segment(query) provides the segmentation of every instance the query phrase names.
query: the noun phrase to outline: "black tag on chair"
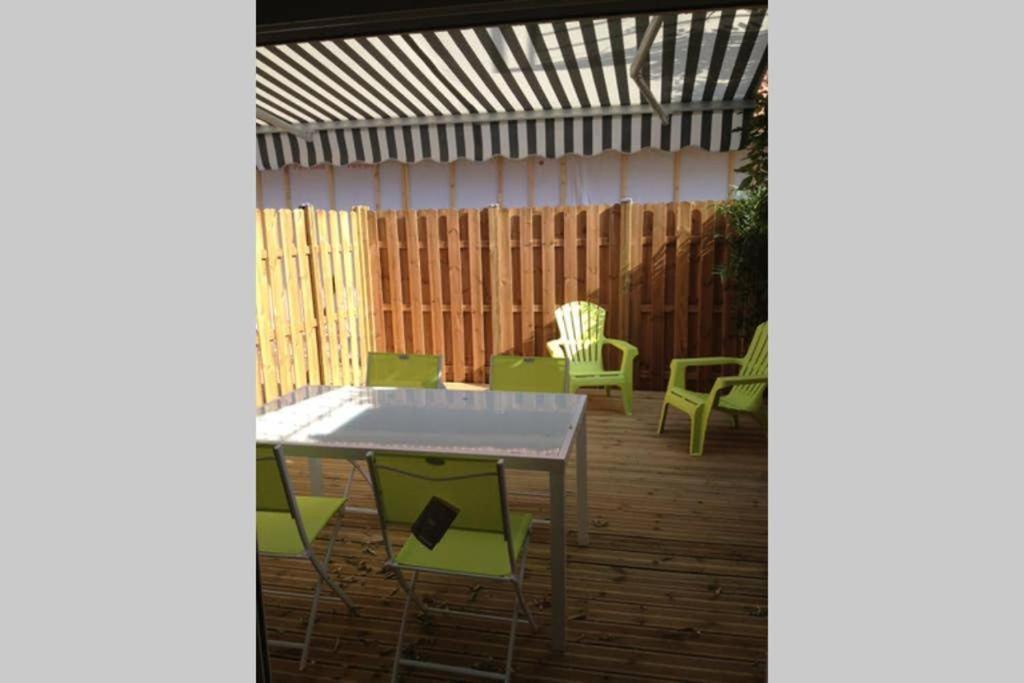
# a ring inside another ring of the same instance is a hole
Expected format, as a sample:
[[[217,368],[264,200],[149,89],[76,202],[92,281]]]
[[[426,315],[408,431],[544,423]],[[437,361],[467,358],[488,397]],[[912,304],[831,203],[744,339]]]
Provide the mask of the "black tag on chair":
[[[443,537],[459,513],[459,509],[451,504],[435,496],[429,501],[411,527],[411,531],[415,538],[427,548],[432,550]]]

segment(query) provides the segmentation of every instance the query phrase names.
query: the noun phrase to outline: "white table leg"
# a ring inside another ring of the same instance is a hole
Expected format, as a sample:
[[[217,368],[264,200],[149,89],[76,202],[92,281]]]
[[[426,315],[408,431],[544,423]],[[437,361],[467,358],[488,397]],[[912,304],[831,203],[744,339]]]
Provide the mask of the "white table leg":
[[[551,498],[551,535],[550,554],[551,560],[552,646],[554,651],[561,652],[565,650],[566,642],[566,616],[567,612],[566,599],[567,586],[566,581],[567,566],[566,541],[565,469],[552,469],[549,474],[549,482]]]
[[[578,545],[585,546],[589,544],[589,516],[587,490],[587,450],[586,427],[586,414],[581,415],[577,431],[575,444],[576,466],[577,503],[577,539]]]
[[[319,458],[307,458],[309,479],[310,495],[319,496],[323,494],[323,487],[322,466]]]

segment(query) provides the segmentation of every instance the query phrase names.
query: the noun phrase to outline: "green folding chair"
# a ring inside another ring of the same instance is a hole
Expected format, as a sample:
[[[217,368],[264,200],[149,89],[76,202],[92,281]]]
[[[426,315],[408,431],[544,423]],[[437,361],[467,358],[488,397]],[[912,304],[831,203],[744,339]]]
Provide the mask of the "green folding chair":
[[[368,352],[367,357],[367,373],[366,386],[373,387],[443,389],[443,361],[441,355],[413,354],[403,354],[376,352]],[[365,472],[353,460],[344,491],[347,498],[350,494],[356,472],[369,483],[369,479]]]
[[[767,321],[757,327],[744,358],[724,357],[712,357],[677,359],[672,360],[670,366],[670,376],[663,403],[657,434],[663,432],[669,407],[674,407],[688,414],[691,420],[690,445],[690,455],[702,455],[711,410],[718,410],[731,414],[734,426],[738,426],[738,419],[741,414],[749,414],[764,428],[768,424],[763,401],[768,381],[768,325]],[[735,375],[717,377],[709,394],[686,389],[685,371],[689,367],[714,366],[719,365],[738,365],[740,369]]]
[[[281,641],[268,641],[273,645],[302,648],[299,670],[305,668],[323,584],[328,585],[346,605],[352,614],[357,614],[357,607],[330,575],[329,570],[331,553],[340,528],[346,498],[296,496],[293,492],[281,447],[256,446],[256,469],[257,547],[261,556],[284,557],[305,559],[311,563],[319,576],[313,595],[304,641],[300,643]],[[310,544],[329,523],[333,517],[336,521],[323,558],[319,559]],[[264,589],[265,593],[280,592]]]
[[[547,348],[552,357],[570,359],[570,390],[574,392],[583,387],[603,387],[609,394],[611,386],[621,389],[624,412],[628,415],[632,415],[633,379],[633,364],[638,355],[637,347],[623,340],[611,339],[604,336],[606,311],[598,305],[588,301],[574,301],[565,304],[555,310],[555,317],[560,335],[559,339],[548,341]],[[612,370],[605,369],[603,361],[603,351],[605,344],[618,349],[622,355],[620,367]]]
[[[500,391],[554,393],[568,393],[570,384],[569,361],[565,359],[541,357],[526,357],[506,355],[492,356],[490,372],[490,389]]]
[[[442,375],[442,357],[438,355],[414,354],[402,354],[371,352],[367,354],[367,386],[375,387],[422,388],[443,388]]]
[[[407,596],[401,619],[391,681],[397,681],[401,667],[459,676],[472,676],[504,681],[510,680],[517,623],[528,623],[536,630],[536,623],[527,606],[522,589],[532,516],[526,513],[512,513],[508,511],[503,461],[437,456],[386,454],[367,454],[382,532],[388,557],[386,565],[394,574]],[[424,661],[403,657],[403,644],[409,608],[413,601],[424,614],[455,614],[511,622],[505,670],[501,673]],[[474,580],[492,580],[510,582],[516,592],[511,618],[491,614],[425,606],[414,591],[419,573],[465,576]],[[410,534],[396,555],[389,536],[389,527],[411,525],[434,495],[459,509],[452,525],[431,551]],[[403,572],[411,572],[411,580],[407,582]],[[519,617],[520,608],[526,614],[526,621]]]

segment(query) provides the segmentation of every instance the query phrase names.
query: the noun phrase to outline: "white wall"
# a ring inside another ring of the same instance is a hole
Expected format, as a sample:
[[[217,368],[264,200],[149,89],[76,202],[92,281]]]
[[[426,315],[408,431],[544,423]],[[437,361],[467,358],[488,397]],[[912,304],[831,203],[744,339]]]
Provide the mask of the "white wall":
[[[566,175],[565,204],[611,204],[621,200],[621,155],[615,151],[591,157],[571,156],[565,159]],[[719,200],[727,197],[729,154],[708,152],[697,148],[686,148],[679,153],[679,200],[684,201]],[[675,153],[652,150],[644,150],[628,156],[626,161],[625,196],[642,203],[672,201]],[[456,204],[458,208],[480,208],[498,202],[498,170],[496,161],[478,162],[460,160],[455,162]],[[449,164],[426,161],[409,166],[409,208],[449,208]],[[372,165],[357,164],[345,167],[334,167],[335,208],[346,208],[356,205],[375,206],[374,174]],[[329,174],[325,168],[290,167],[287,174],[292,207],[305,203],[329,208]],[[560,205],[560,160],[534,159],[534,205]],[[503,160],[504,206],[515,207],[529,205],[528,168],[531,162]],[[402,209],[402,163],[387,162],[379,166],[380,200],[382,209]],[[285,171],[261,171],[263,207],[283,207],[287,205]],[[735,166],[741,165],[744,154],[733,153]],[[732,183],[738,183],[743,176],[735,172]]]

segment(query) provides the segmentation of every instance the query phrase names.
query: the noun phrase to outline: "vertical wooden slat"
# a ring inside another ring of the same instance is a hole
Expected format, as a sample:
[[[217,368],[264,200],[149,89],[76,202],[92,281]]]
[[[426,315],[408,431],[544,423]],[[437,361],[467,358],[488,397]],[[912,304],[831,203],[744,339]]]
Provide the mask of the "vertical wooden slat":
[[[642,302],[644,257],[642,243],[644,223],[641,211],[642,205],[632,204],[630,208],[631,214],[630,227],[629,269],[632,274],[630,282],[630,318],[629,335],[627,339],[639,347],[641,346],[641,306]],[[649,363],[649,349],[641,348],[641,355],[638,363],[641,367]]]
[[[731,282],[722,282],[722,309],[721,313],[722,335],[722,354],[728,356],[738,356],[740,342],[737,338],[735,325],[734,296],[734,289]],[[729,262],[731,243],[733,232],[732,225],[723,219],[723,229],[725,236],[722,252],[721,262],[717,264],[720,268]]]
[[[466,380],[465,363],[465,343],[463,300],[462,256],[460,227],[458,211],[453,209],[446,212],[446,236],[448,255],[448,268],[450,303],[451,357],[453,381],[462,382]]]
[[[556,332],[554,312],[558,304],[556,297],[555,245],[555,233],[554,208],[546,206],[541,209],[542,246],[541,255],[542,273],[542,311],[543,329],[546,340],[554,339]]]
[[[299,255],[297,251],[295,233],[290,212],[281,210],[281,226],[284,261],[285,284],[288,291],[289,328],[295,386],[300,387],[309,384],[304,329],[304,303],[298,266]],[[304,253],[300,258],[305,259]]]
[[[303,211],[288,211],[283,214],[294,220],[294,232],[296,240],[297,256],[297,267],[300,285],[299,290],[300,298],[303,304],[303,329],[306,351],[306,365],[309,384],[320,384],[322,379],[320,356],[317,340],[317,324],[309,264],[310,252],[307,242],[304,215]]]
[[[352,265],[345,272],[346,301],[350,311],[347,320],[351,322],[352,328],[349,339],[349,351],[353,384],[361,385],[365,382],[364,369],[365,356],[372,342],[372,324],[370,318],[371,294],[368,290],[369,284],[365,277],[366,256],[365,251],[367,244],[363,230],[365,211],[365,207],[356,207],[351,211],[339,212],[339,223],[343,254],[350,254],[350,260],[343,259],[343,263]]]
[[[255,270],[257,335],[258,343],[258,362],[261,368],[262,400],[266,402],[277,398],[280,394],[276,369],[272,353],[270,341],[271,320],[269,311],[271,306],[267,278],[267,265],[269,261],[264,239],[264,212],[257,210],[256,215],[256,266]]]
[[[618,263],[619,269],[619,293],[618,328],[615,334],[622,339],[627,339],[630,332],[632,275],[630,267],[632,259],[631,253],[633,241],[631,236],[633,231],[632,224],[633,220],[632,201],[627,199],[619,203],[619,218],[620,222]]]
[[[366,247],[366,270],[363,281],[371,285],[367,288],[369,296],[368,303],[370,310],[373,339],[372,350],[382,350],[387,348],[381,273],[383,268],[380,251],[381,247],[380,232],[377,212],[371,214],[367,211],[362,211],[360,215]]]
[[[290,211],[281,211],[279,216],[274,211],[267,211],[264,217],[264,237],[267,250],[267,259],[273,320],[273,343],[281,393],[287,393],[295,388],[295,378],[290,354],[291,348],[287,324],[287,313],[286,289],[283,281],[282,254],[277,218],[290,225]],[[301,349],[295,348],[293,353],[301,353]]]
[[[431,353],[442,355],[446,361],[451,362],[445,351],[445,346],[441,266],[441,254],[439,236],[438,212],[432,209],[425,212],[425,221],[428,268],[429,298],[432,348]]]
[[[353,338],[359,336],[356,327],[352,324],[351,303],[353,289],[346,280],[351,280],[352,268],[349,264],[351,245],[349,240],[347,251],[345,235],[349,229],[348,212],[331,211],[326,214],[325,248],[328,258],[325,268],[326,277],[325,288],[329,292],[328,319],[335,332],[334,354],[337,367],[336,372],[340,372],[340,380],[346,386],[354,385],[353,365],[352,360]]]
[[[355,261],[353,252],[351,232],[354,212],[342,211],[331,211],[328,215],[331,243],[331,267],[335,304],[338,308],[338,357],[341,363],[341,373],[346,386],[357,384],[360,348],[358,323],[356,316],[357,306],[356,302],[357,292],[355,285]]]
[[[698,334],[696,354],[700,356],[713,355],[713,327],[715,244],[713,214],[708,203],[701,203],[700,208],[700,223],[698,299]],[[701,367],[698,373],[699,385],[705,391],[711,374],[711,368]]]
[[[331,386],[335,383],[332,347],[332,340],[325,315],[322,263],[318,226],[313,208],[308,206],[305,210],[296,212],[296,218],[302,215],[309,252],[309,264],[311,304],[316,326],[317,351],[321,381]]]
[[[690,260],[692,206],[689,202],[674,204],[676,234],[675,241],[675,276],[673,302],[673,357],[681,358],[690,356],[689,339]]]
[[[600,211],[603,207],[595,205],[591,205],[586,208],[585,251],[586,255],[585,292],[584,299],[595,302],[600,303],[600,291],[601,287],[600,274]]]
[[[561,206],[559,210],[563,217],[563,251],[564,281],[563,286],[564,298],[566,302],[579,300],[578,281],[578,210],[574,207],[567,207]]]
[[[410,299],[412,342],[412,353],[426,353],[426,348],[424,324],[425,320],[422,288],[423,276],[421,264],[421,251],[419,235],[419,216],[417,212],[408,210],[403,212],[405,228],[405,238],[408,268],[408,275]]]
[[[651,317],[650,324],[653,328],[652,337],[649,388],[660,390],[664,387],[665,377],[665,316],[664,309],[667,262],[666,258],[667,248],[667,206],[663,204],[652,205],[653,213],[651,255]]]
[[[327,330],[324,336],[330,346],[322,352],[325,359],[325,364],[331,367],[332,384],[350,385],[352,380],[347,364],[348,352],[342,354],[344,321],[344,316],[337,313],[343,301],[335,296],[335,279],[340,279],[342,275],[341,270],[335,271],[333,254],[334,246],[331,236],[331,217],[333,216],[337,226],[338,211],[333,211],[329,214],[323,209],[319,209],[314,212],[310,210],[307,216],[316,219],[316,240],[318,244],[321,267],[321,292],[323,292],[324,313],[322,317]]]
[[[399,353],[406,353],[404,314],[404,298],[402,290],[402,273],[399,250],[399,243],[396,212],[392,211],[385,212],[386,229],[385,233],[389,274],[389,298],[392,316],[392,337],[389,349]]]
[[[485,377],[485,343],[483,309],[483,290],[484,286],[483,277],[481,228],[480,221],[481,211],[468,211],[467,216],[468,221],[467,230],[469,261],[470,317],[472,336],[472,370],[473,382],[482,383]]]
[[[534,211],[529,208],[519,210],[519,236],[521,303],[520,322],[522,345],[521,354],[528,356],[537,355],[537,344],[535,324],[534,275],[534,260],[533,219]]]
[[[488,208],[489,243],[491,262],[491,308],[493,348],[492,355],[505,354],[514,352],[514,321],[512,305],[511,236],[508,211],[494,205]]]

